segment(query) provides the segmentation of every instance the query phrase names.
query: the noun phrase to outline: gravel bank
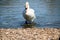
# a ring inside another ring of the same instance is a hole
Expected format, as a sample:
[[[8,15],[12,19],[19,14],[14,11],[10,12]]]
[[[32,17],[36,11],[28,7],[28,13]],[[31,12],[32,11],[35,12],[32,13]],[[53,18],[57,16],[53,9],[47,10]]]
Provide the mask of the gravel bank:
[[[16,29],[0,29],[0,40],[59,40],[60,34],[60,29],[54,28],[18,28]]]

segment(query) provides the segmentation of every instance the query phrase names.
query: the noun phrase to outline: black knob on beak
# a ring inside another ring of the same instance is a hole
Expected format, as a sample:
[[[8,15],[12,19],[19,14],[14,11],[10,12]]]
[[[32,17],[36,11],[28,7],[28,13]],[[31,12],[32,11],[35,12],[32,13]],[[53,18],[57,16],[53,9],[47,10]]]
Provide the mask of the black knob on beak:
[[[26,7],[25,9],[27,9]]]

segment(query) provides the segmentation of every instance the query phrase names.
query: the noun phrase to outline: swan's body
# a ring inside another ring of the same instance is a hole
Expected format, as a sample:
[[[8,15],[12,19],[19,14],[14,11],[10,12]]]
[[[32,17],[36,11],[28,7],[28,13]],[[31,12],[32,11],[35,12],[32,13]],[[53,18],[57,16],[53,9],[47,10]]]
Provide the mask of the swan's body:
[[[27,22],[33,22],[36,17],[35,18],[34,10],[29,7],[29,3],[27,1],[26,3],[25,9],[23,15],[23,16]]]

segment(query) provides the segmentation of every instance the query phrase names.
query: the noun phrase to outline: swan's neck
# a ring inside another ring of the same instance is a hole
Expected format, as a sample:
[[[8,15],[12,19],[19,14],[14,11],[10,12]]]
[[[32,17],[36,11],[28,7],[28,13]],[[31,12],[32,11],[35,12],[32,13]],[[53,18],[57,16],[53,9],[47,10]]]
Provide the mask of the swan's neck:
[[[26,15],[27,15],[30,8],[26,8],[25,11],[26,9]]]

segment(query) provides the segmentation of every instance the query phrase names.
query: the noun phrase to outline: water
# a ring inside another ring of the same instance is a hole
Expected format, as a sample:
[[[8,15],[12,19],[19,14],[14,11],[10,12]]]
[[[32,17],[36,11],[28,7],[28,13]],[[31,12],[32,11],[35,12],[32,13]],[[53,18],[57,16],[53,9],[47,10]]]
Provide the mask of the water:
[[[60,0],[37,0],[31,1],[33,0],[28,0],[29,4],[30,2],[30,7],[34,9],[35,10],[36,18],[34,21],[36,23],[35,26],[38,27],[48,27],[53,28],[51,27],[56,28],[60,28]],[[22,27],[22,25],[23,25],[25,20],[24,19],[22,15],[24,8],[24,7],[26,0],[25,1],[19,0],[0,0],[0,28],[15,28]]]

